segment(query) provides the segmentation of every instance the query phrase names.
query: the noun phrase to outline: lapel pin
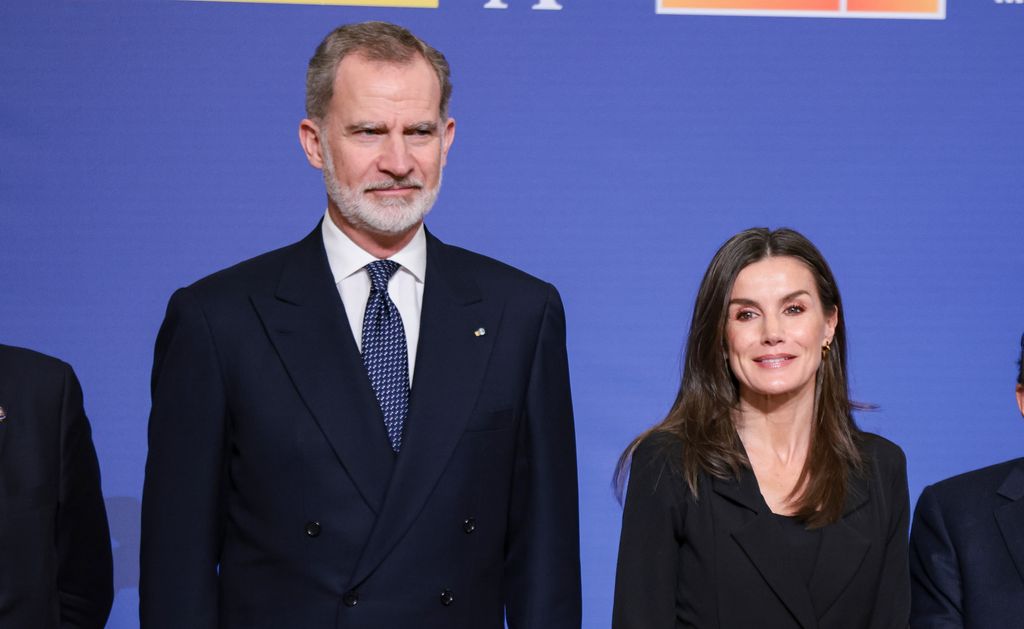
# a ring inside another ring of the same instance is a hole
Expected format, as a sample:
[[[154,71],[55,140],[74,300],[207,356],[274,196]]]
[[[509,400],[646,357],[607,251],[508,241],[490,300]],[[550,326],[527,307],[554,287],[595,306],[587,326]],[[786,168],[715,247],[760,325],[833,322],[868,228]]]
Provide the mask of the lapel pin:
[[[486,330],[482,327],[481,327],[473,331],[474,336],[479,337],[483,336],[486,334]]]
[[[3,406],[0,406],[0,423],[4,422],[7,418],[6,411]]]

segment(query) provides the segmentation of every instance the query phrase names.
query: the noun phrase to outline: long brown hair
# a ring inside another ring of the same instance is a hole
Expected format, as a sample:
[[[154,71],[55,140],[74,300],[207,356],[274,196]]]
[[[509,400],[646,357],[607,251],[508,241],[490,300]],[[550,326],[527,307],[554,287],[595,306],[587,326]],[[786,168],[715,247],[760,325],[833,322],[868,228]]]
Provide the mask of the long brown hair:
[[[848,476],[861,470],[862,460],[858,445],[860,433],[851,413],[856,406],[850,399],[846,371],[846,338],[841,299],[834,277],[822,254],[806,237],[791,229],[752,228],[731,237],[715,254],[704,276],[696,298],[688,336],[681,385],[670,411],[662,421],[633,440],[619,459],[614,478],[615,489],[621,498],[630,457],[640,442],[653,432],[666,432],[678,436],[682,443],[680,466],[691,493],[698,498],[698,478],[701,473],[724,479],[739,477],[742,468],[750,466],[732,421],[732,414],[739,402],[738,384],[729,367],[726,352],[725,328],[732,287],[739,272],[752,263],[774,256],[790,256],[804,263],[812,272],[825,314],[839,312],[830,351],[825,355],[816,375],[814,414],[810,450],[793,494],[797,517],[813,528],[837,521],[842,515]]]

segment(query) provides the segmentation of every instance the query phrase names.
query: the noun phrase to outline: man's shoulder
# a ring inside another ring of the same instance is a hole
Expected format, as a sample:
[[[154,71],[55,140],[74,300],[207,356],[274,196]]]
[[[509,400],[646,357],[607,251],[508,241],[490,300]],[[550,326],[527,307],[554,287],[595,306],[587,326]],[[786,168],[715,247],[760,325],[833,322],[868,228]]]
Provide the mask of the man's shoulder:
[[[0,368],[5,372],[15,372],[22,373],[29,372],[34,374],[43,373],[58,375],[62,377],[65,372],[71,369],[67,363],[55,357],[33,350],[25,348],[0,344]]]
[[[515,295],[524,296],[535,295],[541,297],[547,296],[554,288],[550,283],[500,260],[458,246],[445,243],[433,238],[439,254],[443,256],[445,268],[455,270],[470,275],[482,290],[495,289]]]
[[[970,471],[942,480],[926,488],[925,491],[930,493],[941,502],[959,503],[965,500],[981,498],[986,499],[994,494],[1004,483],[1015,469],[1019,469],[1024,474],[1024,458],[1017,458]]]
[[[269,275],[279,273],[282,266],[289,256],[300,243],[294,243],[239,262],[230,266],[212,273],[193,282],[189,287],[199,290],[218,290],[227,288],[234,285],[243,285],[264,280]]]
[[[315,254],[317,242],[311,240],[320,234],[318,228],[312,233],[298,241],[242,261],[198,279],[187,286],[186,290],[197,296],[203,301],[216,300],[265,292],[273,292],[284,268],[289,262],[304,251],[311,255]]]

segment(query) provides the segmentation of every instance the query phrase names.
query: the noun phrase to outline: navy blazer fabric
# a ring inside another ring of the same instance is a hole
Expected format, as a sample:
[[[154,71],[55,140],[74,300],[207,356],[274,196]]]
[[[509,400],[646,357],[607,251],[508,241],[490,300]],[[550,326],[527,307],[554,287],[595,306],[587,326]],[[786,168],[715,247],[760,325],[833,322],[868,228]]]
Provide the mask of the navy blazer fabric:
[[[156,343],[148,457],[143,502],[140,608],[143,628],[444,628],[501,629],[507,612],[510,628],[579,628],[581,618],[576,460],[562,306],[555,288],[499,262],[444,244],[429,234],[419,347],[402,450],[394,454],[327,262],[319,227],[301,242],[222,271],[174,293]]]
[[[912,529],[910,562],[912,579],[912,628],[997,628],[1024,627],[1024,458],[1005,462],[954,477],[925,488],[918,501]]]
[[[845,510],[839,522],[820,528],[820,544],[810,583],[805,581],[799,563],[787,549],[785,532],[764,501],[752,472],[745,468],[738,479],[724,480],[703,475],[699,476],[700,497],[694,499],[681,472],[682,443],[673,435],[657,432],[643,441],[633,455],[621,534],[613,616],[613,629],[744,628],[906,628],[910,603],[907,557],[908,497],[905,457],[898,446],[876,435],[863,433],[862,451],[866,462],[866,474],[849,479]]]
[[[0,426],[0,629],[100,629],[105,625],[113,600],[112,558],[108,524],[101,492],[99,469],[79,384],[69,364],[29,350],[0,345],[0,407],[4,408]]]

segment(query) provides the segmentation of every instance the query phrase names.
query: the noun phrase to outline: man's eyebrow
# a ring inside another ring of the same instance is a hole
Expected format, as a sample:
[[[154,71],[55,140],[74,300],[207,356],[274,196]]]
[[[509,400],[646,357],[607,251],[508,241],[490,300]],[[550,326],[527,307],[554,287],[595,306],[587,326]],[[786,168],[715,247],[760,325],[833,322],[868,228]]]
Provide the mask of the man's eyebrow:
[[[405,127],[405,131],[424,131],[435,132],[438,128],[438,123],[435,121],[421,121],[423,122],[414,123]]]
[[[384,132],[387,128],[385,124],[381,122],[365,121],[358,121],[352,124],[346,125],[345,130],[349,133],[361,131],[369,131]]]

